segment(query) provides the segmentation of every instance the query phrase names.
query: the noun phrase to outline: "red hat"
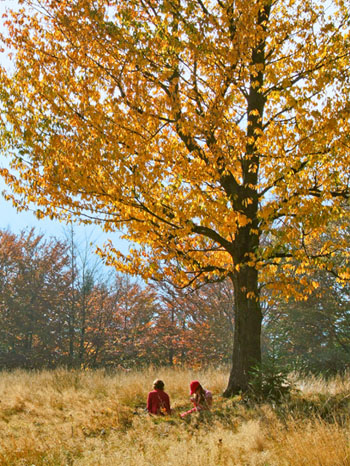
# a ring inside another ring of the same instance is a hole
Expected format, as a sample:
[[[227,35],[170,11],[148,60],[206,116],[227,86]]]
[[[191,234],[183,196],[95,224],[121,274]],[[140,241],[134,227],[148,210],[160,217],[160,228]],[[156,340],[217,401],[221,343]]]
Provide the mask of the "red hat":
[[[200,383],[198,382],[200,381],[195,380],[190,383],[190,394],[193,395],[199,387],[201,387]]]

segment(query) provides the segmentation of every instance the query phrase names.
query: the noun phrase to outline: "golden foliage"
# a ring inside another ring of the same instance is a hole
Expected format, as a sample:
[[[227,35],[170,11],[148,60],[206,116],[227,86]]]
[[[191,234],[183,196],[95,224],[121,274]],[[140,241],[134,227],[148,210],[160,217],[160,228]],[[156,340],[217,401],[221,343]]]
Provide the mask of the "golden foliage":
[[[342,200],[349,197],[349,72],[349,41],[348,10],[344,2],[300,0],[237,2],[232,9],[229,2],[129,0],[91,2],[84,0],[55,2],[45,0],[25,2],[18,11],[9,12],[5,20],[9,35],[2,41],[14,51],[15,73],[1,72],[4,125],[4,143],[18,177],[2,172],[15,194],[6,195],[19,207],[31,202],[37,203],[37,215],[68,218],[74,215],[87,222],[101,223],[106,231],[123,228],[126,238],[140,245],[123,257],[111,246],[105,251],[106,259],[123,271],[160,279],[166,262],[166,274],[184,285],[194,276],[200,278],[237,273],[243,266],[260,268],[265,263],[264,276],[274,276],[269,262],[279,256],[297,255],[306,265],[313,254],[304,247],[304,233],[311,231],[314,238],[322,234],[328,221],[340,217]],[[273,248],[258,248],[260,238],[269,235]]]

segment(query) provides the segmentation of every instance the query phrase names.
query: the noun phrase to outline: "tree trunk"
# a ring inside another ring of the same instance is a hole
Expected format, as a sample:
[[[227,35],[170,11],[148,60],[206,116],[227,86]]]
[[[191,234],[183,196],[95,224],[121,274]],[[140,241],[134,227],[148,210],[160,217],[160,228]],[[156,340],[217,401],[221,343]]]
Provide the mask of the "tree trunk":
[[[69,337],[69,366],[72,367],[74,366],[74,350],[75,330],[75,318],[73,313],[70,309],[71,314],[69,316],[68,321],[69,331],[68,329]]]
[[[261,363],[261,330],[262,316],[259,298],[258,285],[258,273],[255,262],[257,250],[259,246],[259,197],[258,193],[260,156],[258,144],[259,135],[263,133],[263,117],[266,98],[263,91],[265,63],[265,49],[266,43],[263,33],[252,50],[250,84],[249,93],[247,97],[247,136],[246,153],[242,163],[242,170],[243,182],[239,189],[235,186],[236,182],[224,178],[222,184],[228,194],[230,193],[230,184],[232,193],[231,199],[236,211],[242,212],[247,220],[247,225],[240,227],[236,233],[232,251],[233,262],[236,268],[231,277],[233,283],[235,300],[235,320],[233,354],[232,369],[230,375],[228,386],[224,393],[225,396],[231,396],[242,391],[246,391],[248,387],[250,372],[253,367]],[[262,31],[266,31],[272,4],[271,0],[262,3],[257,16],[257,23]]]
[[[234,289],[235,301],[234,342],[233,346],[232,367],[227,388],[224,393],[224,396],[232,396],[240,392],[246,391],[248,387],[249,377],[250,370],[261,362],[261,330],[262,316],[258,293],[258,272],[253,268],[246,266],[235,274],[232,278]]]
[[[81,308],[80,330],[79,352],[78,356],[80,365],[84,363],[85,351],[85,343],[86,321],[86,295],[85,290],[83,287],[83,292]]]

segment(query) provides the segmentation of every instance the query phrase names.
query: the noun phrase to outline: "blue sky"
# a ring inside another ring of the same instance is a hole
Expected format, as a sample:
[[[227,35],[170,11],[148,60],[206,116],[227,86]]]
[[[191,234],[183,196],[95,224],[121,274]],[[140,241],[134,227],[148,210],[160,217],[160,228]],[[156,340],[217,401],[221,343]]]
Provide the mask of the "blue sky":
[[[14,233],[18,233],[22,230],[34,227],[38,234],[42,233],[48,236],[54,236],[59,238],[63,238],[67,229],[67,225],[58,221],[53,221],[47,218],[38,220],[32,211],[19,212],[13,207],[11,203],[5,200],[1,194],[0,195],[0,229],[4,229],[8,228]],[[78,237],[83,239],[87,238],[100,246],[109,238],[113,241],[115,247],[125,252],[128,247],[128,243],[120,239],[120,235],[117,233],[107,235],[97,226],[87,226],[77,225],[75,229]],[[5,11],[7,7],[15,8],[18,3],[17,0],[0,0],[0,18]],[[0,64],[7,67],[11,65],[5,53],[0,53]],[[0,167],[8,167],[8,161],[0,155]],[[4,181],[0,175],[0,193],[6,188]],[[0,19],[0,31],[3,31],[2,22]]]
[[[66,223],[53,220],[46,218],[39,220],[32,211],[25,211],[19,212],[13,207],[11,203],[7,201],[0,194],[0,229],[9,229],[16,234],[23,230],[35,228],[37,234],[43,234],[48,237],[54,237],[62,239],[66,237],[69,228]],[[112,240],[115,247],[123,252],[127,252],[129,243],[121,239],[119,233],[105,234],[99,226],[87,226],[75,224],[74,229],[78,242],[84,243],[87,241],[100,246],[108,239]],[[0,176],[0,192],[6,189],[6,185]],[[3,162],[0,157],[0,166],[3,166]]]
[[[0,229],[9,229],[14,233],[18,233],[23,230],[34,228],[38,234],[43,234],[48,237],[52,236],[63,239],[66,235],[69,228],[66,223],[53,220],[46,218],[39,220],[31,210],[19,212],[14,208],[10,202],[6,201],[2,195],[0,195]],[[108,239],[112,240],[115,247],[123,252],[127,252],[129,243],[121,239],[119,233],[105,234],[99,226],[87,226],[76,224],[74,227],[78,240],[82,242],[88,241],[100,246]],[[0,192],[7,188],[1,176],[0,177]],[[0,165],[2,168],[5,164],[0,155]]]

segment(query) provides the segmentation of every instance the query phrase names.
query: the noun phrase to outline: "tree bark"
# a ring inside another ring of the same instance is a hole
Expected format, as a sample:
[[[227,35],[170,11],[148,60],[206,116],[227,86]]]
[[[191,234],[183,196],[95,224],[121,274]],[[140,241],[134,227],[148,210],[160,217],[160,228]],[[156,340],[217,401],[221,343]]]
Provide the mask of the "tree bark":
[[[261,363],[261,334],[262,314],[258,294],[258,271],[247,266],[242,270],[233,276],[232,280],[234,288],[235,304],[234,339],[233,345],[232,368],[230,374],[228,385],[224,393],[227,397],[246,391],[248,387],[250,372],[253,367]]]
[[[243,182],[240,190],[236,191],[236,196],[230,196],[236,211],[242,212],[248,220],[247,225],[238,229],[232,250],[233,263],[237,266],[231,277],[233,283],[235,300],[235,321],[232,368],[227,388],[224,393],[225,396],[231,396],[247,389],[252,368],[261,363],[261,331],[262,315],[259,298],[258,275],[255,261],[257,250],[259,246],[259,222],[258,218],[259,204],[258,188],[260,155],[257,143],[260,135],[263,131],[263,118],[266,99],[263,92],[265,63],[265,51],[266,43],[263,35],[252,50],[250,84],[249,93],[247,97],[247,135],[246,156],[242,162],[242,170]],[[270,14],[272,2],[267,0],[258,11],[257,22],[262,31],[266,31],[267,24]]]

